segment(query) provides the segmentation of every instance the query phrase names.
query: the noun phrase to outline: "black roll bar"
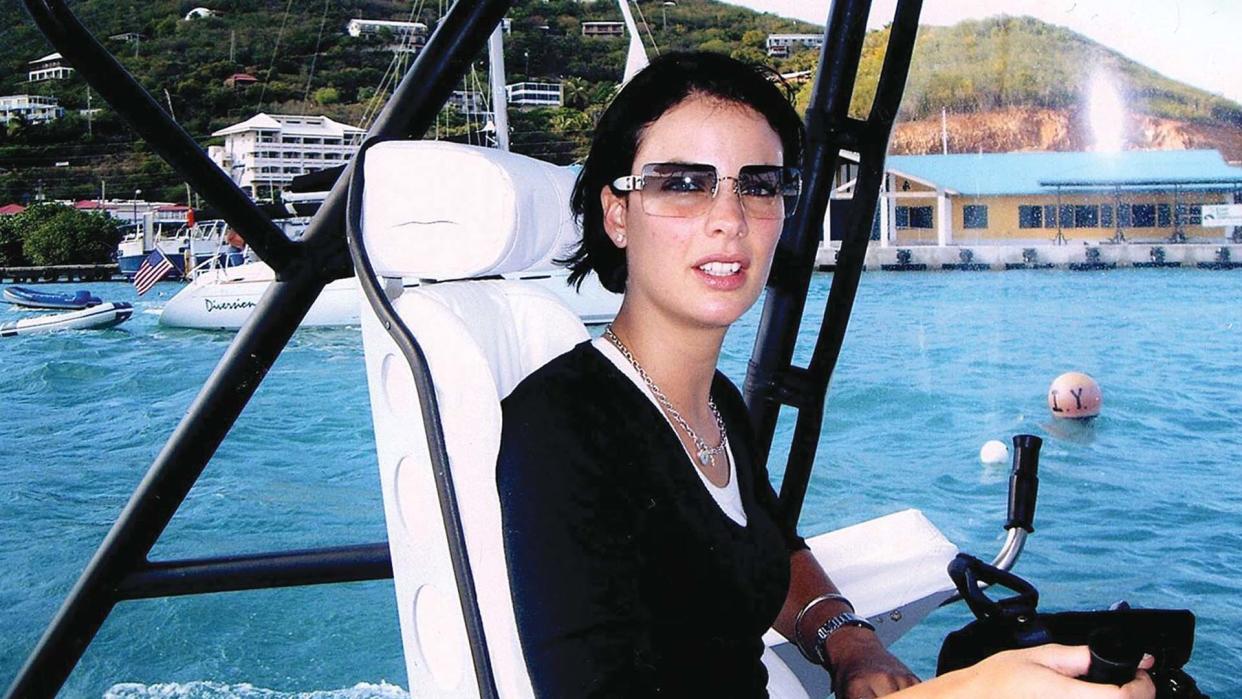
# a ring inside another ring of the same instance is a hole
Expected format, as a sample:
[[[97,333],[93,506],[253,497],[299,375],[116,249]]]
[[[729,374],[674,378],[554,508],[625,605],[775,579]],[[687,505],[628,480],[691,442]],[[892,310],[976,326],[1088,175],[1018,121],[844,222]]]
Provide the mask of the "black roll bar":
[[[252,555],[176,564],[151,564],[146,557],[327,281],[353,273],[342,231],[349,169],[340,177],[300,243],[263,241],[269,220],[233,185],[192,140],[91,36],[61,0],[24,0],[31,15],[51,42],[101,95],[180,173],[196,187],[205,181],[204,196],[245,234],[249,231],[260,253],[279,274],[232,343],[149,470],[5,694],[11,699],[55,696],[118,600],[155,595],[155,589],[208,591],[392,577],[385,544],[365,545],[345,555],[340,549]],[[454,3],[371,129],[371,135],[392,137],[421,136],[446,100],[453,86],[510,4],[505,0]],[[234,574],[247,578],[244,585],[225,581]]]
[[[442,519],[466,632],[471,648],[473,665],[480,695],[486,699],[497,697],[498,693],[484,628],[451,467],[433,378],[421,344],[396,311],[370,261],[362,233],[362,205],[365,182],[365,159],[370,148],[384,141],[367,139],[355,159],[356,167],[351,174],[346,221],[346,234],[361,288],[368,303],[403,356],[414,380]]]
[[[884,169],[885,152],[903,92],[917,31],[922,0],[898,0],[874,101],[865,122],[850,117],[848,113],[866,30],[870,1],[832,3],[817,78],[806,117],[807,143],[802,165],[808,195],[802,198],[778,245],[744,391],[759,444],[758,457],[768,460],[782,404],[797,409],[797,420],[780,492],[783,514],[795,525],[800,514],[822,428],[823,408],[830,379],[840,353],[861,274]],[[859,173],[847,214],[846,229],[817,341],[808,368],[797,367],[792,361],[829,198],[842,149],[859,153]]]

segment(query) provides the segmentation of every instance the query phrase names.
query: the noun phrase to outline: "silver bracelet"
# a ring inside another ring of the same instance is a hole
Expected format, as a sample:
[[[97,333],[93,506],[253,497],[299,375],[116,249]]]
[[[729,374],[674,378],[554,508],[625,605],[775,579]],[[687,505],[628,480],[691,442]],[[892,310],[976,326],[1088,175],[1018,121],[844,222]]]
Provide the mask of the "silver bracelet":
[[[800,652],[806,659],[814,664],[820,664],[820,660],[808,652],[805,648],[801,636],[800,625],[806,613],[814,606],[824,601],[837,600],[844,602],[849,608],[852,613],[856,610],[850,600],[840,593],[826,593],[813,599],[804,606],[796,616],[794,626],[794,636],[795,644]]]

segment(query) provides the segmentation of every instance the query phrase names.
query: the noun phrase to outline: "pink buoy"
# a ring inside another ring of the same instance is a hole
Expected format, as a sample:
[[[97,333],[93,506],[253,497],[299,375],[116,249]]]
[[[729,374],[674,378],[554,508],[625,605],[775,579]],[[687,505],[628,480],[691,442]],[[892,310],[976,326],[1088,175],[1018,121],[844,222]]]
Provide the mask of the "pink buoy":
[[[1057,377],[1051,384],[1048,394],[1048,405],[1054,417],[1065,419],[1087,419],[1095,417],[1099,414],[1102,402],[1102,392],[1097,382],[1087,374],[1079,372],[1067,372]]]

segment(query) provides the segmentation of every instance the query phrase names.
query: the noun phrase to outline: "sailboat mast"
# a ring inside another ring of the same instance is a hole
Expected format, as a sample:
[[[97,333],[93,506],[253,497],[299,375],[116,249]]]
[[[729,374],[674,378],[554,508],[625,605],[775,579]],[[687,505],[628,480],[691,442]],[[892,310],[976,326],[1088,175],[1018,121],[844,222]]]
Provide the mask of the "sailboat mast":
[[[490,86],[492,97],[493,124],[497,146],[500,150],[510,151],[509,132],[509,126],[507,114],[507,97],[505,81],[505,69],[502,36],[502,26],[498,24],[490,36],[488,45]]]
[[[626,27],[630,35],[630,39],[627,51],[626,63],[622,83],[627,83],[638,72],[648,65],[648,58],[638,28],[631,11],[627,0],[617,0]]]

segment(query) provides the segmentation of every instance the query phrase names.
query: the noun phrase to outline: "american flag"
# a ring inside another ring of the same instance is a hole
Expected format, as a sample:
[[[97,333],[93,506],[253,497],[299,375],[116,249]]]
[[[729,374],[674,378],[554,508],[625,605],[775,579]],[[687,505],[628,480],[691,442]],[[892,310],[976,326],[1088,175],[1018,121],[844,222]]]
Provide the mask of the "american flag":
[[[175,269],[173,263],[157,248],[143,261],[133,279],[133,284],[139,296],[143,295],[148,291],[159,281]]]

